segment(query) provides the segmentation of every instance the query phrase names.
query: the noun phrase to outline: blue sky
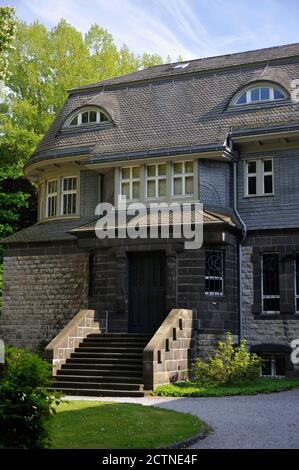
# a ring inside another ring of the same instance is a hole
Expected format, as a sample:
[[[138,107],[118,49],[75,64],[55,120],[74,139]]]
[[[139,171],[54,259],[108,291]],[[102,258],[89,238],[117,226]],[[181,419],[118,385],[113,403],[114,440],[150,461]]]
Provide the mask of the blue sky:
[[[185,60],[266,47],[295,42],[299,42],[299,0],[15,0],[5,1],[1,0],[1,5],[16,6],[18,17],[27,22],[38,20],[51,28],[63,17],[80,31],[86,32],[91,24],[97,23],[110,31],[119,46],[125,43],[136,53],[148,52],[160,54],[165,59],[169,54],[174,60],[181,54]]]

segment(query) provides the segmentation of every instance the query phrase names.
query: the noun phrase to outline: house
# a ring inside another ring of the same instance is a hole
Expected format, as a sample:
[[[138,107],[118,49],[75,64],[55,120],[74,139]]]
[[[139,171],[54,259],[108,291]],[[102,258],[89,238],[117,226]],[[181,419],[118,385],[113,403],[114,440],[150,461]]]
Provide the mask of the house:
[[[0,337],[10,344],[46,350],[53,360],[58,388],[90,394],[142,394],[142,385],[148,388],[183,377],[194,355],[206,356],[227,331],[231,331],[236,340],[246,337],[250,349],[264,356],[263,375],[278,376],[299,374],[290,358],[291,342],[299,337],[299,43],[283,46],[158,66],[70,90],[66,102],[25,167],[25,176],[39,187],[38,223],[5,239],[3,311],[0,322]],[[97,238],[95,230],[99,216],[95,215],[96,206],[102,201],[116,205],[120,195],[125,195],[128,202],[153,202],[203,203],[203,244],[201,248],[186,249],[183,238]]]

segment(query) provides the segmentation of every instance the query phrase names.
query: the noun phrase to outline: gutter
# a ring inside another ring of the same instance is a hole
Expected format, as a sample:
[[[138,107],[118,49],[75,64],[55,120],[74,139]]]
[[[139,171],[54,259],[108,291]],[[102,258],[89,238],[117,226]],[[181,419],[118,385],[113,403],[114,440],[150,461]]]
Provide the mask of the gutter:
[[[243,236],[241,241],[238,245],[239,257],[239,311],[240,318],[239,323],[239,339],[241,340],[243,337],[243,295],[242,272],[242,245],[246,239],[247,233],[247,228],[245,223],[241,217],[238,211],[237,206],[237,162],[233,162],[233,205],[234,211],[240,223],[243,228]]]

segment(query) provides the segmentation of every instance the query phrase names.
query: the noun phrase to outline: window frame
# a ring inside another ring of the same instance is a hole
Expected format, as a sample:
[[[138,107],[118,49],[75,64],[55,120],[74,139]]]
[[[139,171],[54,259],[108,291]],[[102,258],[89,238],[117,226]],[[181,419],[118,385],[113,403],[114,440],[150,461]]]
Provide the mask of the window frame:
[[[171,196],[175,198],[186,197],[194,197],[195,191],[195,167],[194,160],[183,160],[179,161],[172,161],[171,166]],[[182,194],[174,194],[174,180],[177,179],[182,179]],[[187,178],[192,176],[193,180],[193,192],[191,193],[187,193],[186,195],[186,178]],[[180,173],[174,173],[174,166],[175,164],[179,164],[181,163],[182,165],[182,172]],[[192,174],[191,172],[186,172],[185,169],[186,163],[190,163],[191,162],[193,166]]]
[[[224,250],[216,250],[210,249],[212,250],[205,250],[205,295],[209,297],[223,297],[225,289],[224,289],[225,267],[225,255]],[[211,276],[206,274],[206,269],[207,255],[211,253],[216,253],[221,254],[222,264],[222,275],[220,276]],[[221,291],[219,290],[218,292],[209,290],[206,289],[206,281],[211,281],[209,280],[214,280],[221,281]]]
[[[50,218],[56,217],[58,214],[58,199],[59,187],[59,183],[58,178],[51,178],[46,181],[46,209],[45,218],[49,219]],[[56,209],[55,214],[53,214],[49,215],[49,201],[50,197],[52,199],[56,198]],[[53,182],[56,182],[56,191],[49,193],[49,184]]]
[[[233,99],[231,105],[237,108],[247,106],[252,106],[261,104],[274,103],[278,103],[288,101],[289,97],[286,91],[279,84],[271,83],[263,83],[259,82],[251,84],[247,88],[243,88]],[[259,89],[259,96],[261,96],[261,88],[265,88],[269,89],[269,98],[265,99],[251,100],[251,94],[252,90]],[[279,91],[283,96],[283,98],[275,98],[274,96],[275,90]],[[238,103],[239,99],[245,94],[247,100],[243,103]]]
[[[125,183],[129,183],[129,193],[130,197],[126,199],[130,201],[135,201],[140,199],[141,195],[141,165],[131,165],[129,166],[125,165],[127,166],[120,167],[120,180],[119,193],[121,197],[123,197],[122,190],[122,184]],[[135,198],[133,196],[133,183],[135,182],[139,182],[139,197]],[[123,178],[122,175],[122,170],[124,169],[128,169],[130,170],[130,174],[129,178]],[[139,177],[133,177],[133,169],[135,168],[139,168]]]
[[[263,377],[277,378],[277,379],[286,377],[286,374],[282,375],[278,375],[277,372],[277,367],[276,358],[281,357],[285,358],[284,359],[284,368],[286,372],[286,366],[285,355],[281,353],[265,353],[260,355],[260,356],[263,361],[263,357],[268,356],[271,362],[271,374],[269,375],[263,374],[262,371],[263,365],[261,364],[260,372],[260,376]]]
[[[111,123],[111,118],[108,113],[104,110],[100,108],[90,107],[86,107],[71,114],[67,119],[63,127],[69,129],[77,129],[81,127],[88,127],[97,126],[100,124],[102,125]],[[82,115],[87,112],[89,117],[91,111],[92,112],[96,112],[97,117],[95,121],[90,122],[90,121],[82,123]],[[75,117],[78,117],[78,123],[74,125],[71,125],[71,123]],[[101,114],[102,114],[108,119],[106,120],[101,120]]]
[[[281,299],[280,290],[280,286],[279,279],[280,271],[279,254],[276,252],[262,252],[261,255],[260,259],[261,275],[261,301],[262,305],[261,306],[263,315],[279,315],[281,306],[280,303]],[[276,255],[278,260],[278,290],[279,294],[264,294],[264,261],[263,257],[266,255]],[[264,307],[264,300],[268,300],[266,299],[278,299],[279,301],[279,310],[265,310]]]
[[[145,174],[145,198],[148,199],[159,199],[167,197],[167,163],[154,163],[152,164],[148,164],[146,165]],[[148,193],[148,182],[150,181],[154,181],[155,183],[155,195],[153,196],[149,196]],[[160,180],[165,180],[165,195],[159,196],[159,181],[162,181]],[[151,166],[155,167],[155,176],[149,176],[148,173],[148,167]],[[164,165],[166,170],[165,175],[159,175],[159,167]]]
[[[77,215],[78,209],[78,177],[73,175],[68,175],[66,176],[62,176],[61,178],[60,199],[60,215],[63,216],[70,216]],[[74,194],[75,196],[75,212],[69,213],[65,213],[64,215],[64,195],[72,195]],[[63,187],[64,185],[64,180],[68,180],[66,179],[74,179],[76,182],[76,189],[66,190],[65,191]]]
[[[270,196],[274,196],[275,192],[274,187],[274,161],[273,157],[267,157],[263,158],[253,159],[248,159],[244,160],[244,197],[255,197]],[[254,176],[256,180],[256,194],[249,194],[249,178],[253,178]],[[265,192],[265,176],[272,176],[272,192]],[[249,173],[248,170],[249,164],[255,162],[256,166],[256,170],[255,173]],[[264,171],[264,161],[271,161],[271,171]]]

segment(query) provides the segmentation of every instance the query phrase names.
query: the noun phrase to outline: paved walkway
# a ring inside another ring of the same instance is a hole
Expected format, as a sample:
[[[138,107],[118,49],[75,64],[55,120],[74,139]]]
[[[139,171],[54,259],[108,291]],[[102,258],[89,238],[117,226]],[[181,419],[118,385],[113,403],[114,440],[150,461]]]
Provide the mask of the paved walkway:
[[[219,398],[164,398],[156,397],[134,398],[98,398],[97,401],[105,401],[139,403],[146,406],[157,406],[168,409],[194,414],[213,427],[214,431],[203,440],[194,445],[193,448],[204,449],[230,448],[234,449],[243,448],[262,448],[299,449],[299,389],[266,395],[227,397]],[[83,399],[77,397],[67,399]],[[96,400],[92,396],[89,400]]]

